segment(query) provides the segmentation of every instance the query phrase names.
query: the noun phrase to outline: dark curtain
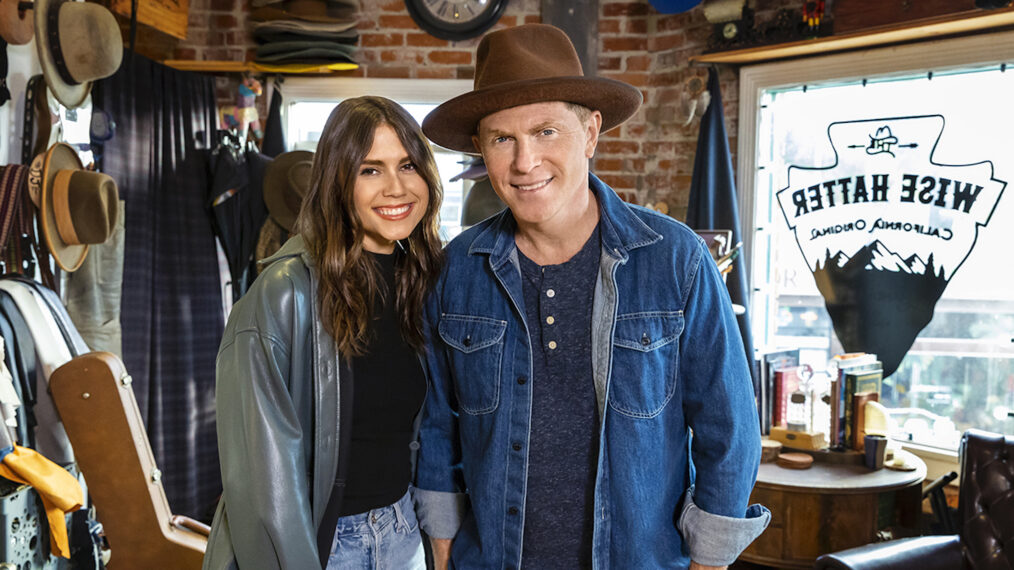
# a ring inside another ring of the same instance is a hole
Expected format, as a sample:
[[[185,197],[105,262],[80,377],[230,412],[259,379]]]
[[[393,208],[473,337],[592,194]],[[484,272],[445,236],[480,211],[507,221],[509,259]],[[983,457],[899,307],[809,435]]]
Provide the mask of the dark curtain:
[[[114,137],[102,147],[102,170],[117,180],[121,197],[125,200],[125,243],[121,314],[124,358],[173,513],[204,519],[221,488],[215,425],[214,389],[216,352],[224,329],[218,264],[210,214],[205,202],[209,191],[209,162],[217,121],[213,79],[175,70],[134,54],[126,57],[117,74],[94,85],[93,105],[109,113],[118,126]]]
[[[740,229],[734,174],[724,120],[723,104],[717,71],[713,68],[709,70],[708,89],[712,100],[702,118],[695,158],[686,222],[692,229],[732,229],[733,245],[742,241]],[[727,284],[732,302],[747,308],[746,313],[737,317],[748,362],[751,366],[755,395],[760,393],[759,377],[754,361],[754,354],[749,315],[747,280],[744,268],[744,260],[740,258],[734,262],[733,268],[727,276]]]

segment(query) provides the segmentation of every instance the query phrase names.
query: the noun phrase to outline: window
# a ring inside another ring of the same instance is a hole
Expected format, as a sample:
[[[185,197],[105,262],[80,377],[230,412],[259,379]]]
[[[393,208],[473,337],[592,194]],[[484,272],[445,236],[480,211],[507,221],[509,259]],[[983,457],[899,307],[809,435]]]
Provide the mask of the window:
[[[471,90],[473,83],[469,80],[338,79],[304,78],[286,79],[282,89],[286,105],[283,119],[286,125],[286,139],[291,149],[314,150],[328,116],[336,105],[344,99],[368,94],[386,97],[402,104],[419,123],[436,106],[446,100]],[[442,239],[448,241],[461,232],[461,212],[467,181],[461,180],[453,182],[448,180],[465,169],[461,163],[467,155],[434,146],[434,155],[443,183],[444,197],[440,215],[440,230]]]
[[[895,279],[904,274],[934,275],[944,288],[936,303],[913,292],[920,286],[892,286],[903,305],[927,319],[894,373],[885,380],[881,398],[895,421],[894,438],[954,449],[962,431],[973,427],[1003,433],[1014,432],[1014,282],[1010,245],[1014,240],[1014,120],[1014,69],[1006,70],[1006,62],[1014,62],[1014,34],[990,35],[748,67],[741,72],[739,154],[740,209],[749,225],[744,233],[753,295],[750,308],[756,346],[763,350],[800,347],[801,360],[823,370],[830,355],[843,351],[829,307],[815,277],[832,265],[844,267],[849,256]],[[869,243],[874,232],[890,238],[867,258],[857,258],[856,248]],[[903,335],[902,327],[885,321],[879,329],[866,329],[863,334]],[[840,183],[840,176],[849,166],[872,173]],[[957,186],[958,179],[972,177],[975,169],[982,183]],[[899,169],[876,179],[889,160]],[[863,204],[855,200],[859,185],[864,186]],[[869,297],[874,289],[855,288]],[[910,216],[921,207],[919,222]],[[962,194],[979,186],[976,196]],[[873,187],[882,182],[882,196]]]

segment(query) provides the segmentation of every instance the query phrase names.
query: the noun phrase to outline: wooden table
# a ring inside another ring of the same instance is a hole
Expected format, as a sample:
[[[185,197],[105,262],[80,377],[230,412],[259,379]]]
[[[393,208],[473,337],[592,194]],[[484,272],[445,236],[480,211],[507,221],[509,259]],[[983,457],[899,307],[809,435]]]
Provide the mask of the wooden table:
[[[773,463],[762,463],[749,502],[763,504],[773,513],[769,528],[739,557],[745,561],[784,568],[812,568],[815,560],[820,555],[874,542],[878,531],[890,527],[917,528],[921,509],[921,484],[926,474],[925,464],[914,455],[900,450],[899,455],[918,468],[914,471],[898,471],[886,469],[872,471],[861,465],[814,463],[811,468],[803,470],[784,469]]]

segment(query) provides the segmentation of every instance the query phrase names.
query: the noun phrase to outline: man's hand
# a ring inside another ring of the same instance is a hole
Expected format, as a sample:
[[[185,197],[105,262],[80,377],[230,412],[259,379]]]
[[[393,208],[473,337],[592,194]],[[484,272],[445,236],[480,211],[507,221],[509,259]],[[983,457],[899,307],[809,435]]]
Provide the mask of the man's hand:
[[[434,562],[434,566],[436,570],[447,570],[453,539],[444,539],[430,538]]]
[[[691,561],[690,565],[689,570],[724,570],[728,568],[727,566],[707,566],[696,563],[698,562]]]

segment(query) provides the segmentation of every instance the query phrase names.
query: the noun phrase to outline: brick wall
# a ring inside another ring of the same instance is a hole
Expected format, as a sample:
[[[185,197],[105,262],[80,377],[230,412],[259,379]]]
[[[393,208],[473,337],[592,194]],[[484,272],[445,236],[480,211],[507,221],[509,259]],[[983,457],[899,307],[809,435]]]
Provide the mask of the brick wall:
[[[695,76],[706,78],[707,69],[689,65],[688,58],[705,51],[712,28],[699,7],[682,14],[660,15],[647,0],[599,1],[599,75],[631,83],[642,91],[646,102],[634,117],[621,127],[603,134],[592,169],[630,201],[654,205],[664,201],[673,217],[684,219],[699,125],[699,114],[688,125],[682,108],[688,80]],[[460,79],[473,77],[475,39],[455,43],[435,38],[419,29],[408,14],[402,0],[361,0],[356,16],[361,38],[356,57],[361,68],[343,74],[352,77],[374,77]],[[156,32],[145,30],[142,49],[155,59],[237,60],[252,59],[248,0],[191,0],[187,40],[167,42]],[[738,82],[735,69],[722,66],[720,73],[730,145],[735,152],[736,115]],[[512,0],[496,28],[540,21],[540,0]],[[218,81],[221,104],[233,104],[238,78],[223,75]],[[760,22],[781,7],[794,5],[792,0],[766,0],[757,15]]]

